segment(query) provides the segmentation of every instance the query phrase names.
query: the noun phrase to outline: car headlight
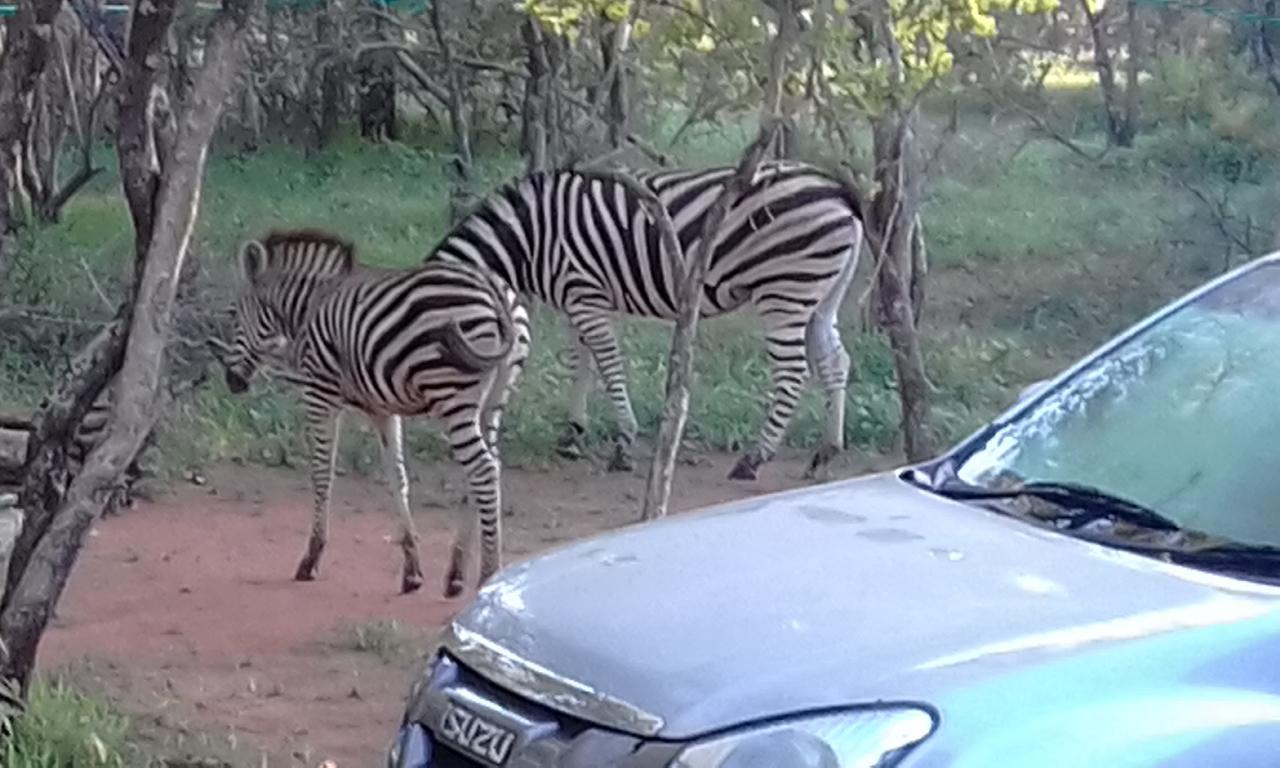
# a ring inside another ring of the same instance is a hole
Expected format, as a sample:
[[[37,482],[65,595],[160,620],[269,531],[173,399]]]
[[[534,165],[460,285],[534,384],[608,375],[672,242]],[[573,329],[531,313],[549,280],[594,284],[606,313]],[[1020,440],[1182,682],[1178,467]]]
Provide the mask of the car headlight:
[[[388,768],[430,768],[432,752],[430,740],[424,728],[418,724],[409,724],[402,728],[388,754]]]
[[[672,764],[672,768],[859,768],[887,768],[897,763],[906,752],[929,736],[935,725],[934,715],[925,710],[913,706],[854,710],[778,722],[701,741],[686,748]]]
[[[400,729],[388,753],[388,768],[426,768],[430,765],[431,751],[431,742],[426,730],[421,724],[414,721],[420,703],[419,699],[425,688],[434,683],[439,667],[439,653],[433,653],[424,660],[423,669],[413,677],[407,698]]]

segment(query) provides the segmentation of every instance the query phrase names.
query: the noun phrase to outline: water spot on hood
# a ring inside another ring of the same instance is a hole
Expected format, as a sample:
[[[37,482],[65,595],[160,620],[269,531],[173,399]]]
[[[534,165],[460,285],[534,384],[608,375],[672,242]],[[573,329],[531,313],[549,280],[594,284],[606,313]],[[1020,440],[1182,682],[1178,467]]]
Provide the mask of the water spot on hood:
[[[859,531],[856,535],[878,543],[903,543],[925,538],[913,532],[897,528],[877,528]]]
[[[959,562],[965,558],[965,554],[961,551],[947,548],[930,548],[929,552],[936,558],[952,562]]]
[[[842,524],[857,524],[866,522],[867,518],[862,515],[846,512],[832,507],[802,504],[795,507],[801,514],[813,521],[821,523]]]
[[[1067,594],[1066,588],[1060,584],[1049,579],[1033,574],[1019,573],[1012,576],[1013,581],[1018,588],[1028,593],[1042,595],[1063,595]]]
[[[582,553],[580,557],[584,559],[591,560],[599,564],[606,566],[622,565],[637,562],[639,560],[638,556],[631,554],[623,554],[604,547],[594,547]]]

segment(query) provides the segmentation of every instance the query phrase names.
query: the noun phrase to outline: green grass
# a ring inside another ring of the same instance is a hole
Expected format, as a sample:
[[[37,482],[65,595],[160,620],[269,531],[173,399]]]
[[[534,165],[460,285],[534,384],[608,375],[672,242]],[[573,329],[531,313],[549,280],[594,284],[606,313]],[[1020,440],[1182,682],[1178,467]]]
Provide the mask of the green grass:
[[[8,738],[0,739],[0,764],[8,768],[131,768],[139,764],[132,758],[134,751],[130,743],[130,722],[108,704],[55,680],[47,681],[42,680],[32,687],[26,712],[10,721]]]
[[[1147,133],[1137,149],[1112,153],[1101,163],[1089,163],[1050,141],[1021,142],[1022,133],[966,111],[957,134],[936,162],[924,211],[932,271],[924,337],[938,435],[945,441],[963,435],[1006,406],[1027,382],[1045,376],[1155,306],[1224,267],[1223,244],[1184,192],[1167,180],[1173,133]],[[356,240],[365,260],[382,265],[415,264],[444,235],[450,181],[434,149],[348,142],[318,154],[271,146],[249,155],[219,151],[212,158],[192,255],[201,267],[196,298],[203,312],[220,312],[230,294],[233,255],[240,238],[274,227],[320,226]],[[105,174],[68,207],[63,221],[28,237],[5,300],[88,324],[107,316],[88,274],[112,296],[118,295],[131,246],[127,215],[112,174]],[[286,387],[265,383],[243,398],[232,398],[218,379],[167,417],[161,431],[162,464],[171,470],[222,460],[305,462],[296,396]],[[739,450],[752,441],[762,421],[768,374],[755,318],[745,313],[704,324],[688,431],[690,441],[710,449]],[[567,416],[568,372],[556,363],[566,337],[561,317],[535,307],[535,350],[505,423],[504,459],[510,464],[537,467],[553,460],[552,446]],[[866,279],[854,282],[841,322],[858,374],[848,392],[846,437],[858,451],[893,451],[899,418],[890,353],[882,337],[859,331],[857,303]],[[88,330],[74,324],[36,324],[23,354],[0,356],[0,397],[17,405],[37,402]],[[669,328],[648,322],[622,321],[620,325],[634,407],[644,434],[656,429],[665,381]],[[674,154],[691,165],[731,161],[748,134],[741,126],[693,131]],[[380,466],[375,442],[357,417],[344,428],[340,462],[361,472]],[[787,441],[794,446],[813,446],[821,432],[821,402],[811,391],[800,405]],[[518,158],[499,150],[480,154],[475,189],[486,190],[519,170]],[[1264,221],[1276,206],[1265,194],[1276,175],[1266,167],[1240,185],[1238,198]],[[410,425],[408,445],[421,456],[442,457],[445,445],[433,424]],[[591,402],[592,438],[600,446],[611,430],[612,412],[599,389]]]
[[[387,664],[410,660],[419,657],[424,644],[423,639],[418,632],[393,619],[375,619],[363,622],[344,625],[340,627],[335,637],[330,644],[334,649],[374,655]]]
[[[1038,262],[1055,254],[1068,255],[1092,252],[1116,252],[1137,243],[1157,241],[1164,228],[1160,216],[1171,203],[1171,191],[1130,162],[1092,163],[1064,155],[1065,150],[1051,143],[1034,143],[1026,146],[1010,164],[990,162],[998,147],[981,148],[972,164],[957,160],[955,174],[937,180],[925,212],[934,266],[952,266],[963,262],[979,269],[1007,263]],[[958,146],[955,156],[965,157]]]
[[[233,731],[222,734],[204,730],[167,713],[124,712],[101,695],[102,685],[96,680],[90,662],[77,662],[51,674],[41,675],[33,682],[25,711],[20,715],[0,710],[0,765],[4,768],[162,768],[180,765],[258,765],[260,754],[249,745],[241,744]]]

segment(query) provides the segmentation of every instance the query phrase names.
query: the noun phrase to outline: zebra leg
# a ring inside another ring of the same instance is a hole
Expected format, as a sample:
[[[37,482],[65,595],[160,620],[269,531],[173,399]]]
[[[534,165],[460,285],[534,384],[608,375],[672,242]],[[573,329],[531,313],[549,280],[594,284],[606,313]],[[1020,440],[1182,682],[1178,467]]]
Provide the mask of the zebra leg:
[[[586,431],[588,398],[594,383],[594,373],[591,366],[590,352],[579,335],[573,333],[573,340],[567,355],[573,374],[573,382],[569,399],[569,420],[556,445],[557,453],[564,458],[574,460],[582,458],[583,452],[583,441]]]
[[[581,314],[573,317],[572,321],[582,341],[591,352],[614,408],[617,421],[617,433],[614,450],[607,468],[612,472],[628,472],[634,469],[632,450],[638,430],[638,425],[627,390],[623,360],[617,339],[608,317],[600,314]]]
[[[805,473],[805,478],[814,479],[824,473],[830,461],[844,449],[844,431],[846,396],[851,367],[851,359],[843,344],[833,318],[828,318],[815,314],[806,328],[806,357],[825,395],[825,423],[823,441],[815,452]]]
[[[467,475],[469,496],[476,508],[475,514],[462,510],[452,549],[451,563],[448,571],[444,595],[448,598],[456,597],[463,591],[477,520],[481,531],[481,559],[480,580],[481,584],[501,567],[501,523],[500,464],[485,442],[477,412],[473,410],[470,414],[450,423],[448,432],[455,461],[462,465]]]
[[[838,328],[839,310],[858,265],[860,247],[856,238],[854,244],[847,253],[845,261],[836,279],[814,309],[805,330],[805,344],[806,358],[825,394],[825,423],[823,441],[814,454],[804,476],[813,480],[825,472],[830,461],[844,449],[844,431],[846,396],[851,367],[851,359],[843,344]]]
[[[409,502],[409,483],[404,455],[402,419],[397,415],[370,416],[380,434],[385,464],[401,523],[400,544],[404,558],[401,591],[405,594],[413,592],[420,588],[424,581],[419,556],[419,536],[416,530]]]
[[[793,314],[770,314],[762,311],[766,326],[766,347],[771,369],[772,390],[764,424],[758,442],[742,456],[730,472],[729,478],[736,480],[757,480],[759,467],[774,457],[787,429],[808,377],[808,369],[804,347],[804,331],[806,320]]]
[[[500,436],[502,417],[508,398],[507,389],[503,384],[508,380],[509,369],[504,365],[499,368],[485,397],[480,419],[485,444],[496,459],[500,454]]]
[[[517,386],[523,370],[525,359],[509,360],[499,368],[486,396],[482,418],[486,444],[495,457],[500,461],[499,441],[502,418],[510,398]]]
[[[297,568],[295,575],[296,581],[311,581],[316,578],[320,559],[328,539],[328,524],[331,490],[335,467],[336,454],[334,448],[340,433],[341,411],[328,403],[306,402],[307,429],[311,448],[311,471],[314,496],[314,504],[311,531],[306,551]]]

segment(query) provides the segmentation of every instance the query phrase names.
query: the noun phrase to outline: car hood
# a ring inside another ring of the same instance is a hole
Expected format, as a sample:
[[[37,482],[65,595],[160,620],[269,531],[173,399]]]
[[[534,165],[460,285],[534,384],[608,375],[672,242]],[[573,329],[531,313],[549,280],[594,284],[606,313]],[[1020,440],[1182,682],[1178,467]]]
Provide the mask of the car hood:
[[[489,583],[451,628],[455,651],[480,672],[513,691],[604,726],[661,738],[687,738],[761,718],[808,710],[888,700],[928,701],[975,680],[1078,649],[1257,616],[1273,608],[1278,591],[1075,540],[977,507],[948,501],[886,474],[749,499],[588,539],[510,568]]]

